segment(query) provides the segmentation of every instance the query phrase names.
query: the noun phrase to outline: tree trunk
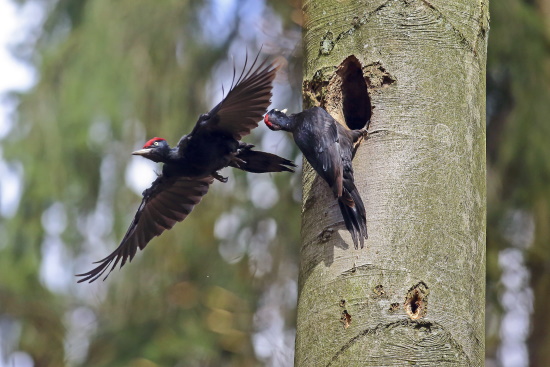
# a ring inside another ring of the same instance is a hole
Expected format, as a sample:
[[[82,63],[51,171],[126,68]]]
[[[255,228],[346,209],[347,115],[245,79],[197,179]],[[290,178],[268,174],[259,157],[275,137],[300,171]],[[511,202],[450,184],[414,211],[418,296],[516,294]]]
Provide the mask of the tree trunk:
[[[364,249],[355,250],[333,197],[326,184],[305,163],[303,180],[302,237],[295,365],[300,366],[401,366],[410,364],[437,366],[482,366],[484,362],[485,228],[485,84],[488,7],[487,0],[431,0],[349,1],[303,0],[305,46],[304,105],[321,105],[341,123],[358,129],[372,113],[369,138],[361,145],[354,159],[356,183],[366,206],[369,236]]]

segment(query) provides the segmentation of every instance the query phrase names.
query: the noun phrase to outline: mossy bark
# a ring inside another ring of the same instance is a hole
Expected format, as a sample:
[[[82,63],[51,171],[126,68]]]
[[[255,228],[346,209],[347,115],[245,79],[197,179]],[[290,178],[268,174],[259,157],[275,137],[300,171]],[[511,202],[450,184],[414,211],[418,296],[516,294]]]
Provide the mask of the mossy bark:
[[[303,180],[302,236],[295,366],[401,366],[410,364],[438,366],[482,366],[484,361],[485,227],[486,200],[485,173],[485,81],[488,22],[488,0],[417,0],[363,1],[303,0],[305,50],[304,93],[305,106],[322,105],[341,123],[345,124],[347,70],[359,67],[368,89],[368,96],[352,95],[356,102],[347,106],[372,106],[370,136],[360,147],[354,160],[356,182],[366,206],[369,236],[364,249],[355,250],[343,223],[337,204],[326,184],[305,164]]]

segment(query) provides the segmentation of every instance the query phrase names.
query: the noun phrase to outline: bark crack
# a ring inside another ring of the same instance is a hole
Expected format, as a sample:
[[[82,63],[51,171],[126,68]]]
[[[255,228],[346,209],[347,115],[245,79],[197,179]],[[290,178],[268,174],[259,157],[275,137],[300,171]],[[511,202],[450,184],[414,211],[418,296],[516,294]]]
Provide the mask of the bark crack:
[[[480,15],[478,21],[479,29],[476,38],[474,42],[474,47],[477,46],[479,39],[485,39],[490,27],[489,25],[490,21],[490,14],[487,9],[488,9],[488,4],[486,0],[480,0],[479,7],[480,5]]]
[[[328,55],[332,50],[337,43],[343,38],[351,35],[358,29],[367,23],[367,20],[372,16],[380,11],[388,5],[392,0],[388,0],[361,18],[358,17],[354,17],[352,23],[352,27],[346,30],[341,32],[334,38],[331,31],[330,34],[330,41],[326,42],[327,34],[322,39],[319,51],[318,57],[322,55]]]
[[[352,22],[352,27],[346,30],[341,32],[334,39],[332,32],[330,32],[330,41],[328,46],[324,36],[321,43],[321,47],[319,51],[318,57],[322,55],[328,55],[339,41],[347,36],[351,36],[357,29],[363,26],[367,23],[368,19],[388,6],[387,5],[394,0],[388,0],[367,14],[360,18],[359,17],[355,17]],[[459,29],[454,26],[442,12],[427,0],[420,0],[423,4],[437,14],[437,16],[448,24],[457,37],[460,43],[476,56],[477,54],[475,47],[476,41],[470,43],[467,38]],[[406,0],[401,0],[401,2],[407,5],[410,3]],[[481,20],[481,28],[483,29],[483,23]],[[481,0],[483,8],[484,0]],[[483,12],[481,12],[482,16],[483,18]]]
[[[326,367],[330,367],[334,362],[338,360],[340,356],[355,344],[360,341],[361,338],[368,335],[372,335],[382,331],[393,329],[400,327],[411,328],[417,330],[425,331],[427,333],[431,333],[435,328],[444,331],[449,337],[449,342],[453,349],[467,362],[466,365],[471,365],[470,360],[459,343],[455,339],[451,337],[449,332],[439,323],[422,320],[423,321],[402,320],[386,324],[379,324],[374,327],[363,330],[355,336],[350,339],[335,353]]]
[[[466,36],[456,27],[449,20],[441,11],[427,0],[421,0],[428,8],[432,10],[438,15],[440,19],[444,20],[448,24],[449,24],[451,28],[455,34],[458,38],[461,44],[465,46],[470,52],[477,56],[477,52],[475,49],[475,42],[469,42]]]

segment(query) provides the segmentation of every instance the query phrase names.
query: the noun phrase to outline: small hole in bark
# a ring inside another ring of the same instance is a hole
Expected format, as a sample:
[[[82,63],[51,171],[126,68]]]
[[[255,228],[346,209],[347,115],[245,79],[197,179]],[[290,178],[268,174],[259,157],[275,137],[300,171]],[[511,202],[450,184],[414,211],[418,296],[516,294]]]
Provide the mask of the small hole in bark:
[[[387,75],[384,75],[382,79],[382,86],[387,86],[393,84],[395,81]]]
[[[351,315],[346,311],[348,310],[343,310],[341,318],[341,322],[342,322],[345,329],[346,329],[350,326],[352,319]]]
[[[390,306],[389,310],[388,310],[390,313],[394,313],[398,311],[400,304],[398,303],[392,303]]]
[[[416,320],[426,316],[427,312],[428,301],[428,297],[429,291],[427,286],[423,281],[414,286],[408,291],[404,305],[406,311],[408,315],[412,320]]]
[[[376,285],[378,286],[374,287],[373,291],[376,295],[381,296],[385,295],[386,292],[385,291],[382,285]]]
[[[342,107],[346,124],[349,128],[354,130],[363,128],[370,119],[372,112],[371,101],[368,93],[367,84],[364,78],[360,62],[355,56],[351,55],[343,61],[339,68],[338,73],[342,80],[342,96],[343,100]]]
[[[334,231],[334,229],[332,228],[327,228],[323,230],[320,235],[321,241],[322,242],[324,243],[328,241],[331,237]]]

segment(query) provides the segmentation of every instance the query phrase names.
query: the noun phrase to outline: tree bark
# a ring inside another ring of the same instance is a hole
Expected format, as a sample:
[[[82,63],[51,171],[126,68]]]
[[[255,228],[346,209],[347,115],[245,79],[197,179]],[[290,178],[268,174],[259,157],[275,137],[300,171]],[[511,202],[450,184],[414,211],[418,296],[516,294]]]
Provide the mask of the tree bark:
[[[364,249],[355,250],[336,203],[326,184],[305,163],[303,180],[302,234],[295,366],[401,366],[410,364],[438,366],[482,366],[484,362],[485,239],[486,188],[485,183],[485,81],[488,22],[488,0],[431,0],[349,1],[303,0],[305,59],[303,94],[305,107],[321,105],[341,123],[357,129],[372,112],[369,138],[361,145],[354,159],[356,183],[366,206],[369,236]]]

